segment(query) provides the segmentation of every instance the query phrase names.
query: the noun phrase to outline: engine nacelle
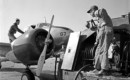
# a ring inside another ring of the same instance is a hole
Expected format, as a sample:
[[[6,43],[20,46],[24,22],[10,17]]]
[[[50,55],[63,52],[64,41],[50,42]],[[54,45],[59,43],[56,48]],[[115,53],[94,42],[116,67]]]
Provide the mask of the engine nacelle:
[[[41,53],[44,47],[44,42],[48,33],[49,32],[43,29],[39,28],[37,29],[29,30],[15,40],[11,43],[11,46],[16,57],[23,63],[27,65],[37,64],[37,60],[38,60]],[[50,36],[50,37],[52,41],[49,45],[47,51],[46,58],[47,58],[51,55],[50,51],[51,52],[54,46],[54,42],[52,36]]]

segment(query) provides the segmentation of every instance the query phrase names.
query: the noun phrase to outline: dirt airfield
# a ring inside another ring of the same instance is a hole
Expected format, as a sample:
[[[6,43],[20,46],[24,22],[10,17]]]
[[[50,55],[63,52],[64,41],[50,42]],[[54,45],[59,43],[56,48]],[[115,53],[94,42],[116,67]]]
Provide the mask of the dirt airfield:
[[[0,70],[0,80],[21,80],[22,73],[24,72],[25,68],[25,66],[23,64],[19,63],[14,63],[10,61],[6,61],[8,62],[2,62],[2,68]],[[35,76],[35,80],[56,80],[54,78],[54,70],[55,58],[50,58],[46,60],[44,65],[42,78],[40,79],[39,78]],[[37,66],[31,66],[31,70],[32,68],[35,72],[34,68],[35,70]],[[130,76],[129,78],[122,79],[124,78],[120,79],[120,80],[130,80]],[[91,78],[89,77],[90,78],[86,80],[94,80]],[[69,79],[66,75],[66,79],[69,80]],[[119,80],[119,79],[111,79],[114,80]],[[72,76],[74,76],[74,75],[70,75],[72,79]],[[93,79],[95,80],[96,80],[98,79]],[[102,78],[101,80],[103,80]]]
[[[14,63],[10,61],[6,61],[8,62],[2,62],[2,68],[0,70],[0,80],[21,80],[22,72],[24,72],[25,66],[23,64],[19,63]],[[55,59],[53,58],[51,58],[47,60],[46,61],[47,64],[45,64],[43,70],[47,72],[47,71],[51,72],[49,71],[54,71],[54,63]],[[35,77],[35,80],[41,80],[37,77]],[[31,68],[36,68],[36,66],[32,66]],[[50,80],[49,78],[48,80]],[[47,78],[47,75],[46,76]]]

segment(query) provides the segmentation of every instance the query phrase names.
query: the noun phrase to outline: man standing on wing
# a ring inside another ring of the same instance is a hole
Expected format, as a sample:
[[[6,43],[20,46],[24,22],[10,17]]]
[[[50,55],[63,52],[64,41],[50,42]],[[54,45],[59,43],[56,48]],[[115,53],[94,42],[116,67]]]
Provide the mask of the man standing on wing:
[[[17,18],[16,21],[11,27],[8,34],[10,42],[11,42],[17,38],[13,35],[17,32],[15,31],[17,31],[23,34],[24,32],[18,28],[18,26],[20,22],[19,18],[18,20]]]
[[[98,25],[96,26],[91,26],[90,29],[93,30],[93,27],[97,27],[96,29],[97,33],[96,42],[94,43],[98,43],[97,46],[97,48],[95,54],[95,60],[94,58],[95,62],[94,67],[95,69],[91,72],[99,75],[106,73],[106,72],[109,68],[108,55],[108,49],[110,44],[113,37],[113,26],[112,21],[107,12],[104,8],[100,9],[97,9],[99,8],[95,5],[91,7],[90,10],[87,11],[87,13],[89,13],[92,17],[96,17],[98,22]],[[94,29],[95,31],[95,28]]]

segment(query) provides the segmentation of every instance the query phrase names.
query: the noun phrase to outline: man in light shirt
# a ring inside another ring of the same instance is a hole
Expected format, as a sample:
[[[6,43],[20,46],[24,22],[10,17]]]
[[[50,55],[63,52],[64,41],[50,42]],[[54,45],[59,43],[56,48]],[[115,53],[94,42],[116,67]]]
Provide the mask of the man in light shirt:
[[[98,31],[97,32],[96,42],[94,43],[98,43],[97,46],[96,53],[95,51],[95,56],[94,61],[95,59],[94,63],[94,67],[95,69],[91,72],[97,74],[97,75],[101,75],[105,73],[107,73],[105,72],[109,69],[108,54],[108,49],[110,45],[111,41],[113,37],[113,26],[112,21],[106,10],[104,8],[100,9],[97,9],[99,8],[95,5],[91,7],[87,12],[88,13],[94,18],[96,17],[97,21],[98,21],[98,25],[94,26],[91,26],[90,29],[93,30]],[[97,27],[96,30],[94,29],[96,28],[92,29],[94,28],[92,27]]]

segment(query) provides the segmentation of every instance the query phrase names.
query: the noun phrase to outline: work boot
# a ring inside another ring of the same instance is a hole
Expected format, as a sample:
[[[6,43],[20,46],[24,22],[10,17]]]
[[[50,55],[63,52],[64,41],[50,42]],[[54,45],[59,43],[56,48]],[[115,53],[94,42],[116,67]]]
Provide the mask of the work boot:
[[[100,71],[96,69],[93,70],[88,72],[91,73],[98,73]]]
[[[108,70],[101,69],[98,73],[95,74],[98,76],[104,75],[108,74]]]

